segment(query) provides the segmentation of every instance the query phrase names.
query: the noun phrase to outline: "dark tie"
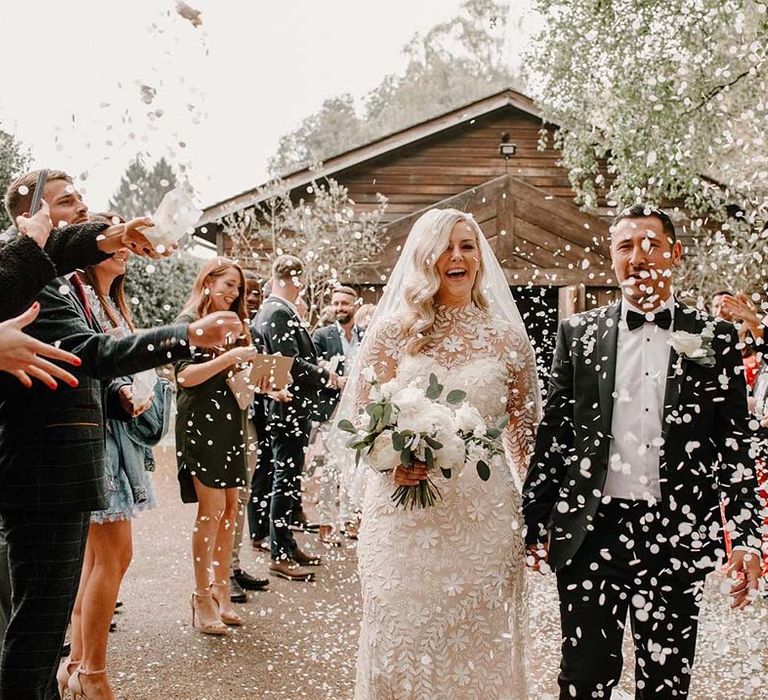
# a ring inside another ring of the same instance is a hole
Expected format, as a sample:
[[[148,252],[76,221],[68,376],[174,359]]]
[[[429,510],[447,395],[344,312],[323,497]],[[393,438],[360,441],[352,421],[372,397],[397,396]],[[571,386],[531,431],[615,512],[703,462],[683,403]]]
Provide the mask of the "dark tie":
[[[659,312],[650,315],[650,319],[647,315],[628,309],[627,311],[626,320],[629,330],[633,331],[643,326],[644,322],[654,324],[667,331],[671,326],[672,320],[672,315],[670,309],[665,309]]]

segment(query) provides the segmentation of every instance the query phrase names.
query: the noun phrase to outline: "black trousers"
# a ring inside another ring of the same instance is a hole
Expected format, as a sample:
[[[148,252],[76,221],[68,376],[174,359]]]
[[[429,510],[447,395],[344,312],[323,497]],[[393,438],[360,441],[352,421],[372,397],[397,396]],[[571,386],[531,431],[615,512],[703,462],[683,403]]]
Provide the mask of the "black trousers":
[[[290,558],[297,545],[290,528],[297,506],[301,501],[301,478],[306,451],[308,446],[311,421],[309,417],[291,416],[291,417],[270,422],[270,431],[274,469],[270,516],[271,555],[273,559],[281,559]]]
[[[253,420],[258,436],[258,461],[251,480],[251,493],[248,503],[247,512],[250,535],[253,540],[261,540],[267,538],[270,533],[270,506],[274,467],[274,463],[271,442],[271,432],[268,427],[267,414],[268,408],[265,401],[257,398],[254,408],[254,415]]]
[[[694,576],[673,571],[663,524],[658,509],[643,502],[614,500],[598,509],[593,532],[588,534],[572,563],[557,573],[563,643],[559,683],[561,700],[608,698],[620,679],[622,668],[622,639],[628,614],[635,650],[636,700],[658,700],[687,698],[695,652],[699,609],[705,574]]]
[[[7,542],[7,560],[11,589],[11,610],[0,656],[0,699],[5,700],[53,700],[58,698],[55,675],[66,630],[71,614],[80,578],[90,518],[90,512],[63,513],[30,511],[21,509],[0,508],[0,532]]]

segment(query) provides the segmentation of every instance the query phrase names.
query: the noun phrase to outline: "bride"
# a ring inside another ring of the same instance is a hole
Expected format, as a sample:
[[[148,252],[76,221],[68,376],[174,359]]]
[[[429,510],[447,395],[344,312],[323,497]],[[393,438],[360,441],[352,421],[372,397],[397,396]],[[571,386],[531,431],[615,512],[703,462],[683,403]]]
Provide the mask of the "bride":
[[[441,496],[432,507],[407,509],[394,505],[392,495],[398,485],[416,485],[428,476],[425,466],[417,464],[385,473],[368,470],[358,551],[363,607],[356,680],[356,700],[459,698],[527,699],[524,654],[526,597],[524,593],[522,521],[520,489],[540,407],[534,355],[503,272],[479,226],[470,215],[453,209],[432,209],[415,222],[363,342],[340,405],[339,416],[354,416],[368,401],[363,373],[371,366],[382,383],[391,379],[426,387],[433,373],[448,391],[460,389],[491,426],[506,417],[505,444],[506,460],[498,459],[487,482],[480,479],[474,469],[454,470],[452,479],[429,473]]]

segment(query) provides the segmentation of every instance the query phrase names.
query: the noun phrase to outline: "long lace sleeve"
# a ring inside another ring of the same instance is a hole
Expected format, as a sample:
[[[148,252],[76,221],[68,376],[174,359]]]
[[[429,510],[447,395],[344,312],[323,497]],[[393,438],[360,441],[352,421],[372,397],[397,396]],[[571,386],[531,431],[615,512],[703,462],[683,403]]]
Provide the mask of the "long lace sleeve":
[[[536,427],[540,419],[541,409],[535,358],[533,350],[527,338],[513,328],[505,336],[505,355],[508,374],[507,407],[509,422],[503,436],[505,449],[510,460],[521,480],[525,478],[527,467],[533,448]]]
[[[354,414],[359,413],[369,401],[370,385],[362,376],[366,372],[372,370],[380,384],[386,383],[395,377],[397,366],[404,350],[405,340],[402,335],[400,322],[395,318],[384,319],[374,327],[367,331],[352,380],[355,384],[354,389]]]

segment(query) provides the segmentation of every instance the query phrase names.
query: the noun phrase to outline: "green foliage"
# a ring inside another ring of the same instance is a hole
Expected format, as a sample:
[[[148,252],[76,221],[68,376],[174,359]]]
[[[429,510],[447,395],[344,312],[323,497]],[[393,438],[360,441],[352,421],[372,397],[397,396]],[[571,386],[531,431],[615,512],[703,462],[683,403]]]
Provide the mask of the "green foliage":
[[[270,170],[274,175],[284,174],[321,161],[330,156],[350,149],[518,83],[503,58],[503,45],[509,9],[505,3],[492,0],[465,0],[455,18],[435,26],[424,35],[416,34],[403,49],[408,61],[403,74],[389,74],[366,98],[358,110],[351,95],[346,94],[327,100],[317,112],[303,120],[297,128],[281,138],[276,154],[270,161]]]
[[[0,192],[3,197],[9,184],[27,169],[30,159],[27,151],[12,135],[0,129]],[[12,223],[5,210],[4,203],[0,207],[0,231],[5,230]]]
[[[163,158],[156,162],[152,168],[147,168],[139,155],[129,163],[122,178],[118,189],[109,202],[109,209],[128,219],[142,216],[151,215],[156,210],[165,194],[176,186],[177,181],[175,173],[169,163]]]
[[[282,254],[292,254],[305,263],[305,299],[310,310],[311,321],[329,299],[334,287],[341,283],[353,283],[357,270],[376,266],[387,239],[376,229],[386,208],[386,198],[379,196],[379,202],[371,210],[360,212],[345,188],[331,177],[322,182],[313,181],[306,189],[309,198],[294,202],[287,187],[280,180],[269,184],[262,190],[269,193],[259,204],[223,218],[222,223],[225,232],[232,240],[232,254],[245,266],[253,269],[265,279],[270,277],[274,258]]]
[[[549,120],[560,125],[555,137],[579,200],[588,207],[597,206],[599,193],[608,189],[608,204],[622,207],[638,201],[680,200],[694,216],[690,231],[699,238],[682,274],[686,284],[706,295],[716,287],[734,287],[731,275],[735,266],[747,273],[739,282],[745,290],[757,285],[766,251],[759,234],[768,219],[768,97],[765,74],[768,67],[768,15],[765,2],[752,0],[615,0],[606,3],[593,0],[536,0],[535,7],[544,19],[527,64],[534,93]],[[734,219],[735,210],[744,214]]]
[[[196,276],[203,263],[201,259],[182,250],[174,253],[170,258],[159,260],[131,257],[129,261],[126,277],[126,294],[137,328],[147,328],[172,323],[181,310],[190,293]]]

